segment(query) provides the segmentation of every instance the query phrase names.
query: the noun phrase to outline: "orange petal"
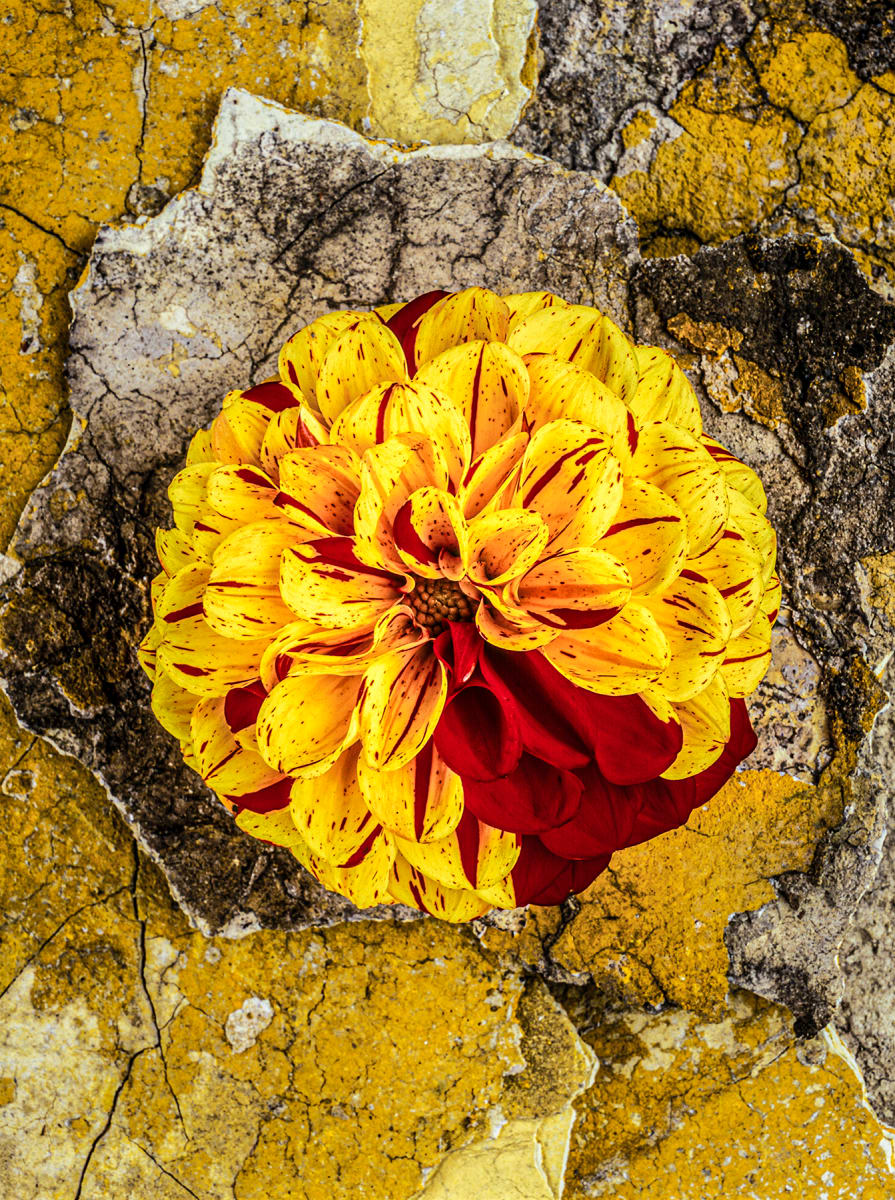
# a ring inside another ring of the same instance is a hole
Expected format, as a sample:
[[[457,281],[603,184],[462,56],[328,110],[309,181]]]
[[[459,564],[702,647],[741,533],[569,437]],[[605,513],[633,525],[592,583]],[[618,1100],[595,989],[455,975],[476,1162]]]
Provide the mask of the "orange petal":
[[[280,580],[282,598],[294,614],[325,629],[370,629],[378,618],[400,599],[401,577],[364,563],[357,557],[354,540],[349,538],[323,538],[290,547],[283,555]]]
[[[367,451],[364,456],[361,473],[361,490],[354,516],[359,556],[372,564],[402,571],[403,565],[394,545],[393,523],[398,512],[413,492],[428,485],[445,490],[449,483],[448,467],[442,452],[433,440],[420,434],[401,434]]]
[[[301,448],[290,451],[280,460],[280,492],[276,504],[291,522],[315,536],[352,535],[354,509],[360,490],[360,461],[351,449],[340,446],[327,445],[311,448]]]
[[[467,536],[466,525],[456,498],[443,490],[430,487],[424,487],[413,492],[399,513],[394,526],[395,547],[402,563],[413,573],[424,578],[458,577],[462,572],[460,561],[461,549]]]
[[[446,887],[464,889],[486,888],[495,884],[511,871],[520,854],[521,840],[518,836],[489,826],[467,813],[454,832],[436,841],[421,843],[398,837],[394,838],[397,849],[409,863],[421,872]]]
[[[600,624],[625,606],[631,595],[630,576],[624,565],[606,551],[590,548],[577,548],[560,552],[539,562],[525,574],[511,590],[520,607],[539,620],[557,629],[581,629]]]
[[[490,605],[498,598],[493,594],[489,594],[487,600],[483,600],[476,614],[476,625],[483,638],[490,643],[502,649],[517,651],[527,651],[541,648],[556,638],[558,631],[540,622],[535,621],[519,610],[518,615],[511,615]]]
[[[261,466],[273,479],[279,482],[281,460],[293,450],[326,445],[329,441],[329,431],[305,405],[284,410],[273,415],[263,440],[260,453]]]
[[[465,425],[471,433],[473,458],[478,457],[512,430],[519,419],[527,401],[529,390],[528,374],[521,358],[503,343],[477,340],[452,347],[431,359],[417,371],[414,382],[422,382],[448,395],[462,414]]]
[[[518,470],[529,441],[528,434],[522,432],[506,437],[490,448],[472,464],[458,493],[463,515],[470,519],[487,509],[504,507],[508,502],[518,480]]]
[[[209,697],[201,700],[194,709],[191,720],[191,739],[200,775],[209,786],[222,795],[239,796],[265,788],[279,780],[280,773],[268,765],[260,755],[239,745],[230,730],[224,717],[224,697]]]
[[[277,494],[276,484],[260,467],[236,464],[218,466],[209,477],[207,485],[207,504],[220,515],[245,522],[262,520],[266,518],[280,516],[273,502]]]
[[[512,508],[483,513],[469,523],[464,555],[464,561],[469,578],[476,583],[497,587],[524,574],[540,557],[548,543],[549,529],[544,519],[535,511]]]

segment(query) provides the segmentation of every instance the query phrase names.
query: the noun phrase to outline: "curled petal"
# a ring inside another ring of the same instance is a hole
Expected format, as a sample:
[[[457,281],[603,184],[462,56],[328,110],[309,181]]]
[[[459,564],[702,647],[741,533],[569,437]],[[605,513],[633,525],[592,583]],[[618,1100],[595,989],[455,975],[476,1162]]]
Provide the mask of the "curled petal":
[[[376,319],[358,322],[338,336],[328,350],[317,380],[316,394],[317,406],[325,418],[332,421],[351,403],[379,384],[395,381],[402,382],[407,380],[407,369],[405,357],[399,341],[387,327]]]
[[[518,765],[522,752],[522,732],[516,706],[509,692],[491,682],[473,681],[453,693],[444,708],[434,734],[435,746],[440,756],[450,768],[465,779],[490,780],[509,774]]]
[[[630,602],[622,611],[608,621],[594,628],[561,634],[544,648],[542,654],[567,678],[579,686],[607,695],[627,695],[638,692],[657,678],[668,664],[669,652],[667,640],[652,614],[641,605]]]
[[[620,846],[625,845],[633,829],[636,816],[643,803],[644,786],[620,786],[609,782],[594,765],[577,772],[581,788],[580,802],[574,814],[566,822],[540,834],[541,840],[548,850],[567,859],[591,859],[601,855],[609,855]]]
[[[395,838],[397,848],[407,861],[421,872],[447,887],[476,889],[489,887],[505,877],[514,866],[520,851],[520,840],[515,834],[494,828],[480,821],[467,811],[454,831],[445,838],[425,843],[418,843],[402,838]]]
[[[509,502],[518,480],[518,472],[529,438],[525,432],[508,436],[490,448],[471,465],[458,492],[458,497],[465,517],[471,518],[487,510],[505,507]]]
[[[394,770],[409,763],[431,737],[444,707],[447,685],[446,669],[428,645],[417,649],[390,652],[375,660],[365,672],[360,709],[360,731],[367,763],[381,770]]]
[[[628,476],[623,479],[622,498],[612,522],[600,542],[600,547],[625,564],[630,574],[632,590],[635,595],[648,596],[663,589],[678,575],[683,566],[688,549],[687,524],[683,511],[671,497],[654,485]]]
[[[476,613],[476,626],[481,635],[489,644],[502,649],[514,651],[529,651],[538,649],[555,639],[557,631],[546,625],[529,617],[521,610],[515,613],[509,613],[503,605],[500,610],[491,607],[487,601],[483,600]],[[488,600],[493,601],[498,598],[492,593]]]
[[[533,353],[545,352],[569,361],[591,373],[624,401],[634,392],[638,376],[637,363],[633,348],[625,335],[611,320],[592,308],[578,305],[564,307],[552,306],[534,312],[516,325],[507,340],[510,347],[523,356]]]
[[[328,351],[340,335],[363,321],[378,321],[373,314],[349,311],[339,311],[323,315],[294,333],[282,347],[279,354],[278,369],[283,384],[289,388],[298,400],[317,407],[316,391],[318,379]]]
[[[471,433],[472,457],[476,458],[498,442],[516,426],[527,401],[529,390],[529,378],[523,361],[502,342],[471,341],[447,350],[425,363],[416,374],[414,382],[427,384],[450,397],[464,419],[463,424]]]
[[[386,319],[386,323],[401,343],[410,371],[415,367],[415,343],[420,323],[427,312],[437,303],[448,296],[447,292],[437,289],[420,295],[410,302],[399,305],[394,313]]]
[[[569,302],[553,293],[546,291],[530,291],[505,295],[503,298],[509,310],[510,316],[508,335],[526,318],[536,312],[551,308],[566,309],[570,307]]]
[[[468,469],[470,458],[470,432],[462,414],[452,399],[434,386],[427,386],[425,381],[417,376],[412,382],[381,384],[361,396],[342,412],[333,425],[331,436],[333,442],[348,447],[358,455],[400,433],[416,433],[431,437],[438,445],[444,456],[452,480],[459,481]]]
[[[175,528],[170,530],[157,529],[155,537],[156,552],[164,571],[169,577],[174,575],[178,570],[195,562],[195,556],[188,538],[179,529]]]
[[[280,568],[284,552],[294,540],[294,534],[284,521],[261,521],[242,527],[225,539],[217,549],[204,596],[205,617],[214,630],[230,638],[250,640],[273,633],[293,619],[293,614],[281,599],[279,585]]]
[[[672,356],[665,350],[653,347],[637,347],[638,379],[634,392],[628,399],[628,405],[640,425],[659,420],[670,422],[698,437],[702,434],[702,421],[698,401],[692,386],[686,376]]]
[[[656,688],[672,701],[684,701],[706,688],[721,664],[731,633],[731,620],[724,598],[712,584],[682,576],[663,593],[644,602],[664,634],[670,648],[670,660],[665,670],[656,679]]]
[[[505,341],[509,319],[509,309],[501,298],[487,289],[473,287],[444,298],[428,309],[419,324],[414,351],[416,369],[450,348],[476,340]]]
[[[738,530],[727,528],[717,542],[699,557],[688,560],[683,574],[688,578],[701,580],[715,586],[725,600],[731,619],[731,635],[737,636],[745,631],[753,622],[763,593],[762,572],[763,565],[758,553],[749,541]]]
[[[524,456],[515,502],[541,515],[549,528],[550,546],[554,551],[578,545],[594,545],[610,526],[620,503],[623,491],[621,468],[602,437],[578,421],[559,420],[543,427],[534,434]]]
[[[329,443],[328,429],[321,422],[318,416],[305,406],[301,405],[275,414],[267,428],[260,451],[261,466],[274,480],[279,481],[280,461],[293,450],[314,448]]]
[[[395,549],[393,527],[396,515],[413,492],[430,485],[444,491],[450,484],[447,463],[436,443],[429,438],[417,433],[397,436],[367,451],[363,459],[360,495],[355,509],[354,520],[360,555],[371,564],[402,571],[403,564]]]
[[[290,451],[279,463],[279,494],[276,501],[277,507],[294,525],[317,537],[332,535],[347,536],[353,533],[354,508],[360,492],[360,462],[354,452],[342,446],[331,445],[312,448],[301,448]]]
[[[699,774],[718,759],[730,737],[730,699],[722,676],[719,672],[704,689],[685,702],[675,705],[675,710],[683,732],[682,747],[673,764],[663,772],[663,779],[682,779]]]
[[[341,537],[314,540],[290,548],[283,554],[280,578],[280,587],[283,599],[293,613],[325,629],[369,629],[384,612],[397,602],[403,578],[362,562],[357,556],[354,538]]]
[[[286,847],[304,861],[308,861],[309,853],[296,829],[290,813],[287,790],[286,802],[283,806],[264,812],[256,812],[248,808],[241,809],[236,816],[235,822],[238,827],[251,836],[278,846]]]
[[[759,613],[752,625],[745,632],[730,640],[726,647],[721,666],[721,673],[731,697],[741,698],[750,695],[760,683],[771,663],[771,627],[764,614]]]
[[[389,894],[397,902],[428,913],[443,920],[454,923],[466,922],[484,914],[489,906],[489,902],[468,888],[456,888],[446,887],[411,865],[399,852],[395,858],[389,883]]]
[[[311,856],[308,867],[324,886],[345,896],[359,908],[366,908],[385,902],[388,898],[388,886],[396,852],[393,837],[377,826],[361,847],[344,865],[335,866],[316,856]]]
[[[713,439],[704,435],[701,441],[721,470],[728,485],[743,495],[757,512],[764,514],[767,509],[767,498],[762,484],[756,472],[742,462],[725,447]]]
[[[213,422],[211,430],[214,454],[219,463],[228,463],[260,465],[261,446],[272,416],[271,410],[244,397],[244,393],[236,392],[225,398],[223,410]]]
[[[463,786],[458,776],[447,767],[430,740],[413,760],[397,770],[382,771],[370,766],[362,755],[358,763],[358,778],[365,802],[376,818],[384,827],[403,838],[423,842],[438,840],[450,834],[456,827],[463,813]]]
[[[608,439],[623,435],[626,429],[628,409],[611,388],[583,367],[548,353],[527,354],[524,360],[530,376],[530,392],[525,411],[526,424],[533,431],[550,422],[561,419],[576,420],[598,431]]]
[[[361,849],[378,824],[365,801],[358,780],[359,745],[346,749],[326,772],[316,777],[294,780],[291,790],[290,811],[295,826],[311,852],[332,865],[343,866]]]
[[[191,720],[191,739],[200,774],[205,782],[217,792],[232,797],[254,792],[278,782],[280,772],[274,769],[258,754],[239,745],[230,730],[225,717],[223,696],[201,699],[194,709]]]
[[[158,672],[152,692],[151,701],[152,711],[163,728],[181,742],[191,737],[191,718],[200,697],[184,688],[177,683],[164,672]]]
[[[731,529],[740,533],[754,548],[761,564],[761,578],[763,584],[767,584],[773,576],[776,562],[776,533],[767,518],[754,508],[750,501],[738,491],[729,488],[730,514],[730,523]]]
[[[316,777],[326,772],[344,750],[357,739],[356,707],[360,690],[361,677],[304,672],[287,676],[273,688],[261,707],[256,724],[259,751],[270,765],[280,772],[297,776]]]
[[[432,579],[439,578],[446,574],[457,577],[462,573],[460,562],[461,549],[466,539],[466,524],[456,498],[443,490],[424,486],[412,494],[396,515],[393,528],[395,547],[402,563],[416,575]]]
[[[219,465],[211,459],[186,466],[175,475],[168,487],[167,493],[172,505],[175,525],[186,536],[191,532],[194,522],[200,519],[206,509],[207,486],[209,477]]]
[[[497,587],[524,574],[539,558],[548,541],[549,529],[544,520],[535,512],[512,508],[481,514],[469,523],[464,555],[467,574],[475,583]]]
[[[153,623],[143,638],[137,650],[138,661],[150,680],[154,681],[157,676],[157,654],[162,635],[162,631],[158,624]]]
[[[214,462],[214,454],[211,429],[200,429],[192,438],[187,449],[186,460],[186,466],[190,466],[205,462]]]
[[[625,566],[607,552],[589,547],[561,551],[539,562],[513,585],[512,592],[521,608],[541,621],[557,629],[574,629],[589,628],[603,623],[624,607],[631,595],[630,576]]]

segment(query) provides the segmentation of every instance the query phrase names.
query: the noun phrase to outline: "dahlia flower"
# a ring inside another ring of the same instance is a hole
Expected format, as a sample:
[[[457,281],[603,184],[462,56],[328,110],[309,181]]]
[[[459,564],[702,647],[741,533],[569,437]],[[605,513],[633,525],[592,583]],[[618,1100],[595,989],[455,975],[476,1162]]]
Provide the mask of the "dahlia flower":
[[[185,467],[169,485],[175,526],[156,535],[162,571],[152,583],[154,622],[140,649],[158,719],[246,833],[287,848],[324,885],[362,906],[398,902],[459,922],[496,907],[555,903],[589,885],[616,851],[672,829],[715,793],[756,745],[744,701],[766,671],[780,592],[764,492],[756,474],[703,432],[697,399],[683,372],[663,349],[637,347],[602,313],[543,292],[503,296],[473,287],[459,294],[429,293],[407,304],[324,315],[293,335],[279,353],[279,378],[228,395],[210,429],[193,437]]]

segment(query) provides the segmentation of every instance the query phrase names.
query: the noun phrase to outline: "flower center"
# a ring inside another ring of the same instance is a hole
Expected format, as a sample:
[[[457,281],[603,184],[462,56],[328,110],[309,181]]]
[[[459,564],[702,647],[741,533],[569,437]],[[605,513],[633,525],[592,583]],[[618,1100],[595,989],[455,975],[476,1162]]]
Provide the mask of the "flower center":
[[[415,588],[407,596],[414,620],[419,627],[426,630],[433,638],[445,630],[448,622],[467,622],[473,620],[475,613],[475,602],[463,592],[457,582],[441,578],[435,580],[415,578]]]

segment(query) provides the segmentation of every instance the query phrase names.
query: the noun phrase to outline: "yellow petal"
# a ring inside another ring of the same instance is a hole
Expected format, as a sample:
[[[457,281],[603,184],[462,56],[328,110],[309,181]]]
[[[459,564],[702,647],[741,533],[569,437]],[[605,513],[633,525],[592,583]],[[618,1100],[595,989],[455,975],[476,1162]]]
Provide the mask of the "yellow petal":
[[[280,488],[277,505],[293,524],[318,537],[334,535],[345,536],[353,533],[353,515],[360,488],[360,461],[351,449],[340,446],[327,445],[311,448],[300,448],[290,451],[281,459],[279,472]]]
[[[577,548],[560,552],[537,563],[510,589],[521,608],[541,621],[557,629],[584,628],[600,624],[624,606],[631,597],[630,575],[624,565],[606,551],[590,548]]]
[[[651,613],[640,604],[630,602],[620,613],[597,627],[560,635],[543,649],[544,656],[565,676],[580,686],[602,694],[623,695],[640,692],[659,676],[669,662],[669,649],[665,636]]]
[[[273,479],[279,482],[281,460],[293,450],[326,445],[329,441],[329,431],[309,409],[303,405],[276,413],[271,420],[263,440],[260,453],[261,466]]]
[[[596,309],[580,305],[571,305],[563,308],[554,306],[536,311],[519,323],[507,338],[508,345],[522,356],[534,353],[548,353],[572,362],[590,372],[609,387],[612,392],[624,401],[635,391],[638,373],[635,353],[628,339],[616,325]]]
[[[670,657],[667,667],[656,679],[656,688],[672,701],[678,702],[687,700],[706,687],[720,666],[731,634],[731,620],[725,601],[716,588],[705,582],[682,576],[664,592],[643,601],[658,623],[669,645]]]
[[[529,439],[528,434],[522,432],[508,436],[490,448],[473,463],[457,493],[464,516],[470,519],[487,509],[505,507],[517,484],[518,472]]]
[[[449,396],[464,418],[464,425],[471,433],[473,458],[478,457],[512,430],[525,407],[529,391],[529,380],[525,365],[520,357],[503,343],[477,340],[452,347],[426,362],[416,373],[414,382],[426,384]]]
[[[398,852],[393,863],[389,884],[389,893],[396,902],[419,910],[451,923],[468,922],[485,913],[489,907],[488,903],[468,888],[447,888],[415,868]]]
[[[463,789],[461,779],[444,764],[430,742],[420,754],[400,769],[383,771],[370,766],[363,755],[359,758],[357,775],[366,804],[383,826],[401,837],[420,842],[438,840],[453,832],[463,815]]]
[[[637,346],[636,351],[639,373],[636,389],[628,399],[628,405],[640,425],[660,419],[682,428],[699,438],[702,433],[702,420],[698,402],[693,387],[680,367],[668,352],[660,348]]]
[[[221,543],[215,552],[214,563],[204,595],[204,612],[209,625],[219,633],[233,639],[252,639],[272,634],[295,618],[282,599],[279,584],[281,563],[285,551],[295,543],[295,533],[285,521],[259,521],[244,526]]]
[[[362,321],[379,321],[373,314],[350,311],[338,311],[321,316],[292,335],[282,347],[279,354],[278,368],[281,380],[303,402],[317,408],[316,390],[318,378],[328,351],[341,334],[358,325]]]
[[[376,827],[377,821],[364,799],[358,780],[359,745],[345,751],[325,773],[312,779],[298,779],[292,785],[290,807],[294,824],[312,853],[333,865],[342,866],[360,849]]]
[[[444,456],[452,480],[459,481],[467,470],[470,460],[470,434],[461,412],[449,396],[416,378],[410,383],[391,383],[378,385],[349,405],[334,422],[331,434],[332,442],[349,447],[358,455],[400,433],[417,433],[431,437],[438,445]]]
[[[559,420],[544,426],[534,434],[524,457],[516,493],[516,503],[541,515],[549,528],[550,546],[554,551],[579,545],[593,546],[606,531],[615,517],[623,492],[621,468],[601,436],[578,421]]]
[[[162,633],[160,626],[154,622],[151,626],[139,645],[137,652],[138,661],[150,680],[154,681],[157,676],[157,655],[158,647],[161,641]]]
[[[166,574],[172,576],[183,567],[192,564],[196,559],[190,543],[185,534],[178,529],[165,530],[158,528],[155,535],[155,542],[158,558]]]
[[[760,602],[760,609],[767,617],[771,626],[775,622],[781,606],[782,592],[780,581],[775,574],[767,583]]]
[[[232,687],[249,684],[258,678],[261,655],[267,644],[267,639],[237,641],[224,636],[211,628],[204,616],[203,596],[210,573],[208,568],[197,564],[183,568],[169,582],[160,600],[156,615],[158,625],[162,631],[162,641],[157,650],[158,665],[179,685],[200,696],[222,696]]]
[[[504,611],[495,608],[483,600],[476,614],[476,625],[483,638],[490,643],[502,649],[517,651],[527,651],[541,648],[555,639],[558,631],[529,617],[520,610],[517,615],[509,615]],[[492,605],[498,597],[491,593],[488,598]]]
[[[280,779],[280,773],[271,767],[254,751],[245,749],[237,743],[224,718],[224,697],[208,697],[199,701],[194,709],[191,720],[191,739],[201,777],[215,791],[226,796],[240,796],[269,786]]]
[[[204,461],[184,468],[175,475],[168,487],[167,493],[172,505],[175,525],[187,537],[190,533],[195,521],[200,519],[206,509],[207,484],[210,476],[219,464],[213,461]]]
[[[707,451],[692,435],[664,421],[656,421],[633,431],[630,441],[625,444],[616,442],[616,450],[621,456],[626,475],[633,475],[660,488],[673,498],[687,517],[689,554],[692,558],[703,552],[719,538],[728,521],[729,509],[728,490],[722,474]]]
[[[252,464],[260,466],[261,447],[272,416],[271,410],[262,405],[243,398],[241,393],[231,393],[234,399],[225,398],[223,411],[214,419],[211,430],[214,455],[220,463]]]
[[[509,309],[501,298],[487,289],[473,287],[445,297],[427,311],[420,322],[415,343],[415,365],[417,369],[449,348],[476,340],[505,341],[509,319]]]
[[[551,308],[570,308],[569,302],[553,293],[546,291],[532,291],[510,294],[503,297],[510,314],[508,334],[514,329],[527,317],[541,310]]]
[[[467,540],[464,549],[464,561],[469,578],[477,583],[496,587],[522,575],[538,561],[548,542],[549,529],[544,519],[535,511],[513,508],[488,512],[476,517],[469,523]]]
[[[443,490],[430,487],[424,487],[412,493],[396,519],[394,528],[395,546],[402,563],[417,576],[433,579],[444,577],[459,578],[462,573],[460,560],[461,550],[466,538],[466,524],[456,498]]]
[[[369,629],[384,612],[400,600],[401,578],[381,569],[366,565],[356,556],[354,540],[349,538],[324,538],[293,546],[283,554],[280,581],[282,598],[294,614],[325,629]]]
[[[325,773],[344,750],[356,740],[356,705],[361,682],[361,676],[343,676],[306,671],[288,676],[275,686],[261,706],[256,723],[259,750],[269,764],[284,774],[313,778]]]
[[[395,517],[413,491],[428,485],[444,490],[448,488],[449,478],[447,464],[437,444],[431,439],[419,434],[401,434],[369,450],[364,454],[361,472],[361,489],[354,516],[359,556],[371,564],[402,571],[403,565],[394,545],[393,525]]]
[[[247,522],[280,516],[274,504],[278,489],[273,480],[259,467],[234,464],[218,466],[209,477],[207,487],[207,503],[220,515]]]
[[[776,563],[776,533],[767,518],[754,507],[748,498],[738,491],[729,488],[728,493],[730,508],[730,527],[743,535],[755,549],[761,564],[762,583],[767,584],[773,576]]]
[[[255,813],[245,807],[236,814],[235,825],[251,836],[288,849],[306,865],[310,854],[293,822],[288,803],[284,807],[264,813]]]
[[[627,566],[634,595],[647,596],[662,590],[678,575],[683,566],[688,546],[686,518],[677,503],[657,486],[628,476],[623,479],[622,499],[612,523],[598,545]]]
[[[767,508],[767,498],[762,484],[757,474],[749,467],[738,459],[725,447],[716,441],[704,435],[701,440],[722,472],[728,485],[743,494],[753,508],[764,515]]]
[[[467,814],[454,832],[436,841],[420,843],[398,837],[394,838],[397,849],[409,863],[425,875],[450,888],[471,889],[487,888],[495,884],[510,872],[518,859],[521,849],[521,840],[517,835],[493,828]]]
[[[152,692],[151,705],[154,715],[165,730],[180,741],[191,738],[191,717],[200,697],[180,686],[164,672],[158,672]]]
[[[757,688],[771,663],[771,626],[765,614],[760,612],[749,629],[728,643],[721,668],[721,672],[730,695],[734,697],[745,698]]]
[[[365,673],[360,706],[359,725],[365,756],[370,765],[381,770],[394,770],[409,763],[430,738],[443,710],[447,687],[446,670],[428,644],[409,651],[395,651],[385,654],[370,665]]]
[[[211,429],[198,431],[191,439],[186,456],[186,465],[190,466],[207,461],[213,461],[215,457],[213,447]]]
[[[731,636],[737,636],[748,628],[754,620],[764,589],[762,578],[762,562],[758,553],[744,535],[734,529],[728,528],[717,542],[700,556],[687,560],[685,574],[701,579],[713,585],[724,598],[731,618]]]
[[[315,856],[309,861],[309,868],[324,886],[345,896],[360,909],[389,902],[389,886],[391,870],[395,857],[395,848],[392,836],[380,828],[345,866],[334,866]]]
[[[399,341],[389,329],[377,321],[363,321],[348,329],[338,337],[328,350],[317,381],[316,399],[318,407],[325,418],[332,421],[351,403],[377,385],[391,381],[403,382],[408,379],[406,361]]]
[[[683,732],[682,748],[671,767],[663,773],[663,778],[678,779],[690,777],[708,768],[720,756],[730,736],[730,699],[721,673],[715,675],[706,687],[687,701],[674,706],[676,715]]]
[[[530,379],[530,393],[525,412],[527,424],[533,431],[554,420],[566,419],[579,421],[605,435],[608,440],[623,435],[627,427],[628,409],[614,392],[589,371],[577,364],[548,353],[533,353],[524,356]]]
[[[260,666],[260,677],[268,691],[295,668],[315,668],[332,674],[361,675],[375,659],[391,650],[419,645],[427,639],[413,623],[403,608],[386,612],[371,630],[322,629],[313,622],[299,620],[283,627],[265,649]]]

